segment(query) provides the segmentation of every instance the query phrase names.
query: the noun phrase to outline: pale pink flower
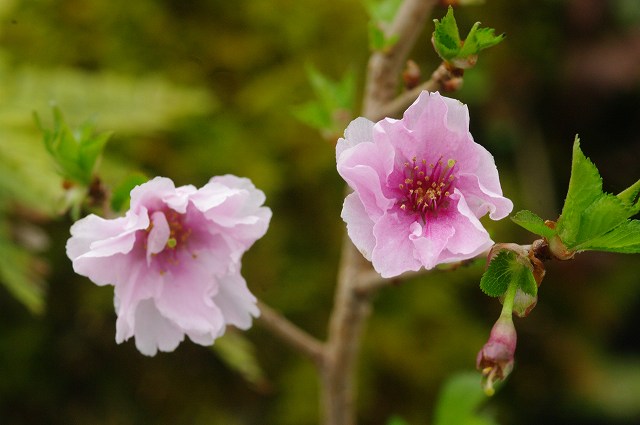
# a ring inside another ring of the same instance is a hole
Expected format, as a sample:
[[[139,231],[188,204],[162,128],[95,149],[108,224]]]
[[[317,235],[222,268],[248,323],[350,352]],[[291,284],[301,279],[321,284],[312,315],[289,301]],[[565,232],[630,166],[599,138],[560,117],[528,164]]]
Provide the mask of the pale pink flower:
[[[492,156],[485,148],[474,142],[469,130],[468,108],[459,101],[444,97],[437,93],[422,92],[400,120],[387,118],[375,123],[363,118],[358,118],[350,123],[336,147],[337,170],[353,190],[345,199],[341,216],[347,224],[348,234],[355,245],[383,277],[394,277],[406,271],[416,271],[423,267],[429,270],[439,264],[454,262],[471,258],[490,248],[493,242],[478,219],[488,213],[493,220],[502,219],[512,211],[513,203],[503,196],[496,167]]]
[[[155,355],[157,351],[173,351],[186,336],[198,344],[209,345],[224,332],[228,324],[247,330],[259,313],[255,298],[250,292],[240,272],[242,255],[254,242],[265,234],[271,217],[270,209],[262,206],[266,196],[247,179],[227,175],[213,178],[200,189],[190,186],[175,187],[171,179],[159,177],[132,189],[130,208],[124,217],[107,220],[91,214],[71,226],[71,237],[67,243],[67,253],[76,272],[89,278],[98,285],[112,284],[115,288],[116,326],[116,341],[120,343],[134,336],[137,349],[145,355]]]

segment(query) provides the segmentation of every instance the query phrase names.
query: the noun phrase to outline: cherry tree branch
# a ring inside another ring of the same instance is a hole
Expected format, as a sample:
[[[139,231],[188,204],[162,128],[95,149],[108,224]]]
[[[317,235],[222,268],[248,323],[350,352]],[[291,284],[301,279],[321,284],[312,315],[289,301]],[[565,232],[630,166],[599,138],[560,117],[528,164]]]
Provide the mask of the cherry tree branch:
[[[432,8],[436,4],[436,0],[405,0],[400,7],[396,16],[385,35],[387,38],[397,36],[397,42],[383,51],[374,52],[369,59],[363,111],[364,116],[372,120],[377,117],[384,117],[383,111],[387,103],[396,96],[398,85],[398,79],[408,56],[423,28]]]
[[[288,320],[283,316],[262,302],[258,300],[258,307],[261,311],[261,315],[256,321],[293,348],[308,357],[318,366],[322,365],[324,361],[324,346],[321,342],[298,327]]]
[[[321,369],[321,392],[324,416],[322,421],[326,425],[356,425],[355,405],[356,393],[355,374],[357,357],[365,322],[371,310],[371,293],[358,291],[359,283],[365,271],[371,270],[371,266],[362,256],[346,236],[344,241],[333,310],[330,319],[324,362]],[[388,49],[373,53],[369,61],[363,106],[363,115],[370,119],[378,118],[387,111],[387,104],[395,98],[400,74],[409,53],[421,32],[432,8],[436,4],[436,0],[405,0],[400,7],[398,12],[386,35],[397,37],[396,43]]]

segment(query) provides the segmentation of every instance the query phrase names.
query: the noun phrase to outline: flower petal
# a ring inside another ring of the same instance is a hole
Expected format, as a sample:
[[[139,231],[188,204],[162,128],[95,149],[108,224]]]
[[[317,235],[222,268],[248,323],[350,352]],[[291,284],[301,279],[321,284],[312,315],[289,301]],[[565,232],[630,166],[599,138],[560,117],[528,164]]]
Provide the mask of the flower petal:
[[[249,290],[243,277],[238,273],[234,273],[218,279],[219,289],[217,293],[213,298],[216,305],[219,306],[226,323],[245,330],[251,327],[252,321],[252,317],[258,317],[260,312],[256,304],[257,300]]]
[[[339,138],[336,147],[336,161],[340,157],[345,150],[351,148],[360,143],[372,142],[373,138],[373,129],[374,123],[363,117],[358,117],[349,124],[346,129],[344,134],[344,138]]]
[[[376,241],[373,232],[374,223],[366,212],[364,207],[360,199],[356,193],[351,193],[345,199],[341,215],[342,219],[346,222],[348,234],[353,243],[366,259],[370,261]]]
[[[407,271],[416,271],[420,269],[421,263],[415,256],[415,252],[414,245],[410,239],[415,229],[411,227],[407,220],[400,219],[395,213],[385,213],[375,224],[373,228],[373,233],[376,239],[376,245],[373,250],[372,255],[372,263],[376,271],[384,278],[397,276]]]
[[[138,305],[135,315],[135,344],[137,349],[143,354],[149,356],[154,356],[158,350],[166,352],[173,351],[184,338],[184,334],[181,329],[169,320],[162,316],[156,307],[152,300],[144,300]]]
[[[474,213],[477,218],[483,216],[488,212],[491,219],[498,220],[507,216],[513,210],[513,204],[511,200],[502,196],[502,193],[498,182],[497,193],[485,186],[478,175],[470,174],[460,174],[456,182],[458,187],[464,196],[469,207]],[[483,180],[487,182],[491,182],[488,178]],[[494,177],[497,181],[497,170]]]
[[[155,211],[150,218],[153,226],[147,237],[147,246],[146,255],[147,265],[151,265],[151,259],[152,255],[163,251],[167,244],[170,234],[170,229],[165,214],[160,211]]]

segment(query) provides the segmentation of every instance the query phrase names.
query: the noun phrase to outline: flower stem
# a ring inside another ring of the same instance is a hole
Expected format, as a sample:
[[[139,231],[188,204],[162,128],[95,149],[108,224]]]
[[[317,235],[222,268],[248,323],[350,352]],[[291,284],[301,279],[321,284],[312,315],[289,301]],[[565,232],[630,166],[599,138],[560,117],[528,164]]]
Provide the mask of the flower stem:
[[[503,304],[500,316],[502,318],[511,318],[513,313],[513,309],[516,292],[518,288],[518,283],[515,281],[511,281],[508,286],[507,290],[504,297]]]

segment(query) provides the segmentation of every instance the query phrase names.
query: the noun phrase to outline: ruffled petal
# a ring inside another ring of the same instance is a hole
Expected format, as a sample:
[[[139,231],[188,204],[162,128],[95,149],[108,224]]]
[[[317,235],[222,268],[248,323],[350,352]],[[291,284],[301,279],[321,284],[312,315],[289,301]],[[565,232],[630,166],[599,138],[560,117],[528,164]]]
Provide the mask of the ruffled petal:
[[[234,273],[218,279],[219,289],[217,293],[213,298],[215,304],[220,307],[225,323],[241,329],[247,329],[251,327],[252,323],[252,317],[258,317],[260,312],[256,304],[257,300],[249,290],[243,277],[238,273]]]
[[[411,240],[415,248],[416,254],[423,266],[428,270],[432,269],[437,265],[443,262],[447,256],[441,255],[445,252],[449,242],[455,231],[450,224],[443,220],[434,220],[423,227],[421,226],[411,235]]]
[[[415,256],[414,245],[409,237],[415,233],[416,229],[411,227],[408,221],[400,219],[396,214],[388,213],[381,217],[375,224],[373,228],[373,233],[376,239],[376,244],[372,253],[372,263],[376,271],[386,278],[397,276],[407,271],[416,271],[420,269],[421,263]]]
[[[498,187],[498,192],[495,192],[483,185],[478,175],[468,174],[462,174],[457,177],[456,185],[463,194],[467,204],[476,217],[480,217],[488,213],[491,219],[496,220],[504,218],[512,211],[513,207],[512,201],[503,196],[499,186]],[[496,180],[497,178],[497,170],[496,172]]]
[[[173,351],[184,339],[184,332],[177,326],[169,320],[162,316],[156,307],[152,300],[144,300],[138,306],[135,313],[135,344],[137,349],[143,354],[149,356],[155,356],[158,350],[166,352]]]
[[[368,214],[372,216],[379,217],[394,203],[384,195],[383,190],[386,185],[387,178],[393,170],[393,152],[392,147],[370,143],[360,143],[350,149],[344,151],[338,160],[337,168],[339,173],[358,195]]]
[[[368,215],[359,197],[355,193],[351,193],[345,199],[342,211],[341,216],[347,225],[347,231],[351,240],[357,248],[367,260],[371,260],[373,250],[375,246],[376,242],[373,232],[374,223]]]
[[[336,147],[336,161],[340,157],[345,150],[351,148],[360,143],[373,142],[373,129],[374,123],[371,121],[363,117],[358,117],[349,124],[344,133],[344,138],[339,138]]]

